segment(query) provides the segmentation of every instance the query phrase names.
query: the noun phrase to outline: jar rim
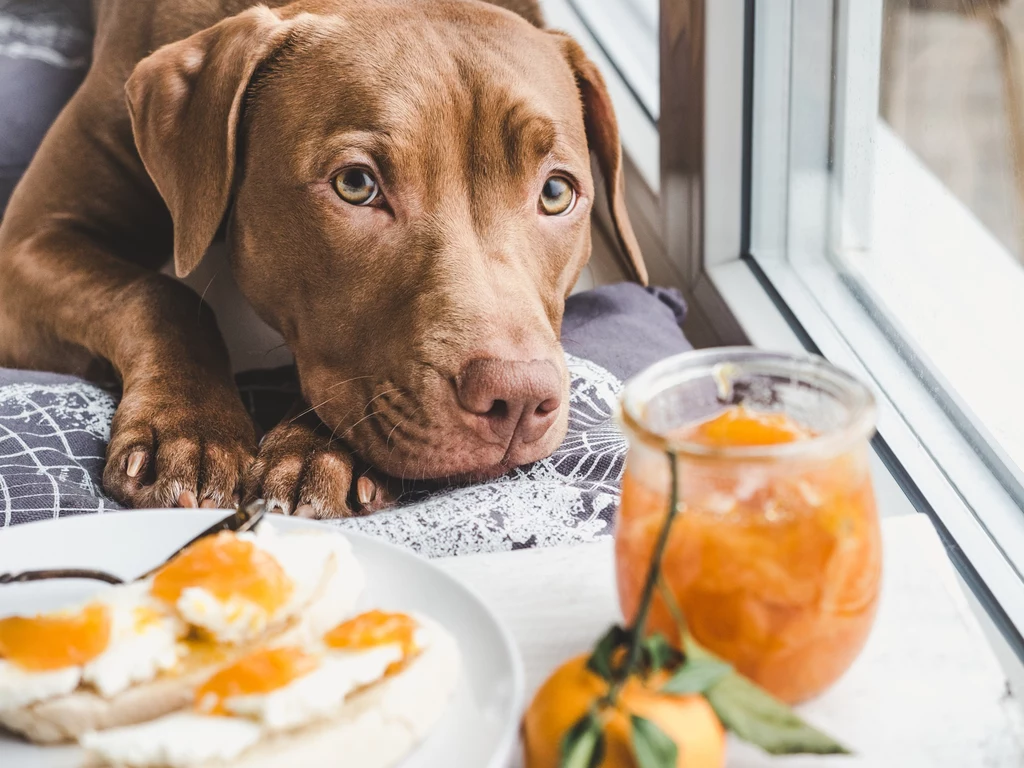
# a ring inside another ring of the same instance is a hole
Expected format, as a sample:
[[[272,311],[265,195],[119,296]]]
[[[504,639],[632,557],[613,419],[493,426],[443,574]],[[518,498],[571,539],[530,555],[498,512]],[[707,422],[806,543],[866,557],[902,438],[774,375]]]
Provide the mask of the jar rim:
[[[843,451],[854,441],[868,438],[875,430],[876,400],[870,389],[857,378],[816,355],[764,351],[753,347],[734,346],[688,351],[661,360],[626,381],[619,400],[617,417],[620,423],[629,433],[655,449],[691,458],[749,460],[774,460],[803,456],[807,454],[832,455]],[[714,368],[724,365],[733,365],[750,372],[784,372],[792,377],[811,381],[825,389],[845,405],[847,417],[834,428],[805,440],[768,445],[748,446],[711,446],[666,435],[647,426],[642,408],[656,396],[689,380],[714,375]]]

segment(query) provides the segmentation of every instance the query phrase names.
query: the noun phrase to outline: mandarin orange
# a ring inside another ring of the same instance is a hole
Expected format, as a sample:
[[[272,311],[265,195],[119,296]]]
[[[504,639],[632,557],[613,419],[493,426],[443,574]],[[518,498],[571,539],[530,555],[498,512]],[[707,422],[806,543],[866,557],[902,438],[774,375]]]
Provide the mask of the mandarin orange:
[[[678,751],[677,768],[722,768],[725,756],[725,737],[723,728],[707,701],[700,695],[678,696],[658,692],[657,688],[665,679],[665,675],[656,675],[645,681],[634,676],[623,686],[615,706],[604,712],[605,753],[600,768],[633,768],[636,764],[631,745],[630,714],[643,717],[655,723],[676,744]],[[587,669],[587,655],[582,655],[567,662],[554,672],[538,691],[524,716],[522,728],[526,768],[559,768],[562,738],[597,700],[608,691],[608,683]]]

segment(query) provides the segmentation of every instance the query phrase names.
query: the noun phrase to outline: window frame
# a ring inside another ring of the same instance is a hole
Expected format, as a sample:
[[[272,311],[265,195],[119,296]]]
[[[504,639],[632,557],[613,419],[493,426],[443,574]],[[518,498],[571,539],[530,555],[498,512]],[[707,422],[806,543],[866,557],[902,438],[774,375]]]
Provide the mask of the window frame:
[[[881,0],[838,0],[834,7],[845,25],[858,31],[863,50],[850,51],[838,34],[834,51],[825,46],[809,68],[809,53],[793,47],[807,42],[804,36],[790,37],[795,26],[832,20],[806,18],[807,4],[794,17],[794,0],[772,0],[769,14],[765,2],[745,1],[744,24],[759,31],[756,45],[746,48],[749,63],[746,113],[750,218],[745,225],[750,235],[740,250],[724,255],[705,240],[703,253],[694,248],[681,255],[716,294],[707,309],[730,315],[752,344],[817,352],[872,384],[880,403],[876,451],[916,510],[932,517],[956,566],[1018,658],[1024,660],[1024,515],[1010,477],[999,475],[995,443],[965,419],[950,393],[892,325],[878,322],[882,314],[867,295],[837,271],[827,255],[835,242],[846,248],[864,247],[871,238],[872,148],[860,145],[867,119],[877,120],[878,69],[867,64],[878,52],[881,15]],[[829,136],[829,120],[793,120],[789,73],[795,59],[803,64],[801,71],[824,74],[802,81],[802,98],[821,101],[808,107],[830,117],[836,134]],[[705,174],[719,177],[727,170],[706,146]],[[829,84],[833,63],[849,90],[840,89],[834,105]],[[785,96],[776,100],[761,99],[770,79]],[[742,186],[747,182],[733,173],[728,178]]]

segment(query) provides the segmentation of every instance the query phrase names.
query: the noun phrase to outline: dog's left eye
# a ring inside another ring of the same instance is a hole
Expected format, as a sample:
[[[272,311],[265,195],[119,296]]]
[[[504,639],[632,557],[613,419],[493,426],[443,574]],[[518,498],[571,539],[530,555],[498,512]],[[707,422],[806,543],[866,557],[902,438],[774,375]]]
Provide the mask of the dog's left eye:
[[[548,178],[543,186],[540,197],[540,207],[545,214],[554,216],[567,214],[575,204],[576,198],[575,187],[564,177],[555,175]]]
[[[379,195],[379,185],[375,178],[365,168],[350,168],[343,171],[333,179],[334,188],[341,199],[350,204],[358,206],[370,205]]]

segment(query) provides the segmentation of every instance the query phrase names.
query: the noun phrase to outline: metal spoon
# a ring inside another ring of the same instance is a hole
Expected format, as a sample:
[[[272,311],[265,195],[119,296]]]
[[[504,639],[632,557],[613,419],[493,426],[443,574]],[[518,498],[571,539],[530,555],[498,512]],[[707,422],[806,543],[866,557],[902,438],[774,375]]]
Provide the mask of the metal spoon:
[[[257,500],[244,507],[238,507],[234,512],[210,526],[177,549],[161,563],[134,579],[138,581],[151,575],[185,549],[201,539],[225,530],[239,533],[255,529],[267,512],[267,503],[262,500]],[[49,569],[24,571],[19,573],[0,573],[0,584],[19,583],[51,579],[93,579],[116,585],[126,583],[119,577],[101,570],[68,568],[70,569]]]

